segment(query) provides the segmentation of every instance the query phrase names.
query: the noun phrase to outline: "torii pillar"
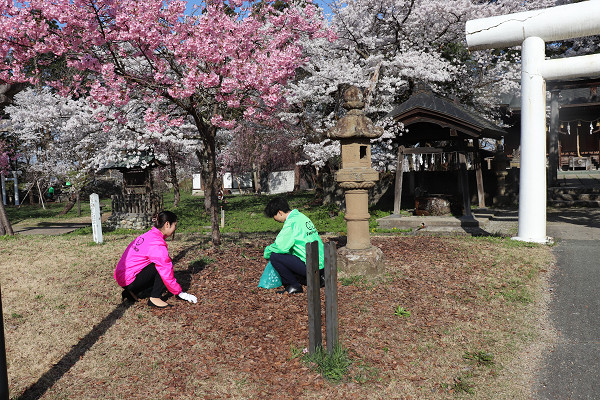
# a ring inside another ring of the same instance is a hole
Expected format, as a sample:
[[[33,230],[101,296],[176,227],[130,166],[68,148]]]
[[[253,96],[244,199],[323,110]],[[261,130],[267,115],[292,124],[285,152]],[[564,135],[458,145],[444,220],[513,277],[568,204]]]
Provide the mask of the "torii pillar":
[[[564,80],[585,77],[600,76],[600,54],[549,60],[545,60],[545,41],[557,41],[600,34],[600,0],[590,0],[584,2],[525,12],[467,21],[466,26],[466,38],[469,49],[473,50],[522,46],[521,79],[521,147],[518,234],[514,239],[529,242],[546,243],[550,240],[546,235],[546,198],[547,194],[546,173],[546,80]]]

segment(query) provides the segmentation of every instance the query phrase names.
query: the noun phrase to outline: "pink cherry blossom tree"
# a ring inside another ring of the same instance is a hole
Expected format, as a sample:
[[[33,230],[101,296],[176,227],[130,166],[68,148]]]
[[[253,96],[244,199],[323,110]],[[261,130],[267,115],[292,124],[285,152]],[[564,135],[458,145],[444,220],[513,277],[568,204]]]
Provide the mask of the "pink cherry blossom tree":
[[[205,0],[193,15],[185,15],[186,2],[179,0],[31,0],[17,5],[11,0],[0,0],[0,81],[38,84],[44,80],[44,66],[51,62],[63,62],[71,72],[43,83],[54,88],[65,96],[90,95],[101,104],[123,106],[135,98],[151,104],[166,101],[168,106],[149,107],[144,117],[147,125],[158,132],[166,126],[178,126],[188,120],[195,126],[201,145],[197,151],[204,167],[202,173],[207,186],[206,197],[211,209],[212,237],[214,245],[221,244],[217,203],[216,133],[221,128],[231,129],[242,119],[260,121],[268,119],[274,109],[283,103],[284,85],[305,61],[300,39],[324,37],[330,34],[323,26],[323,19],[317,8],[308,1],[290,2],[276,9],[271,1]]]

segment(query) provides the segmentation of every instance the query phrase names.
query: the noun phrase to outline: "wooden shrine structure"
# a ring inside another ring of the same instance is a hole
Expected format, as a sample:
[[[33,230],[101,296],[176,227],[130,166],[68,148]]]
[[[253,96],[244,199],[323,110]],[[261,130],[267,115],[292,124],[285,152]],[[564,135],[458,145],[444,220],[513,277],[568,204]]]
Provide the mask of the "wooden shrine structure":
[[[550,93],[550,99],[548,103],[550,114],[547,124],[547,150],[548,164],[547,179],[549,187],[557,183],[557,170],[594,170],[600,168],[600,79],[594,78],[548,82],[546,88]],[[520,125],[521,112],[520,98],[515,97],[503,101],[510,117],[506,122],[512,127],[507,128],[508,133],[505,138],[505,151],[513,166],[518,167],[520,159]]]
[[[423,172],[436,170],[441,171],[456,172],[459,195],[464,216],[471,217],[471,197],[469,187],[468,170],[475,170],[479,207],[485,207],[485,197],[482,170],[482,152],[479,148],[479,139],[486,138],[500,140],[505,133],[502,129],[454,101],[435,95],[430,90],[420,90],[396,108],[387,116],[397,122],[401,122],[407,130],[395,139],[398,144],[398,165],[395,178],[394,214],[400,214],[404,176],[404,172],[417,171]],[[415,202],[418,203],[418,193],[415,193]],[[415,209],[419,210],[419,205],[415,204]]]
[[[152,215],[163,209],[163,204],[162,195],[155,192],[152,171],[155,168],[165,166],[166,164],[157,159],[153,155],[143,154],[134,158],[129,157],[115,163],[108,165],[105,169],[119,170],[123,176],[122,193],[117,195],[112,195],[111,199],[112,215],[109,219],[109,225],[116,228],[133,228],[138,229],[145,228],[151,224]]]

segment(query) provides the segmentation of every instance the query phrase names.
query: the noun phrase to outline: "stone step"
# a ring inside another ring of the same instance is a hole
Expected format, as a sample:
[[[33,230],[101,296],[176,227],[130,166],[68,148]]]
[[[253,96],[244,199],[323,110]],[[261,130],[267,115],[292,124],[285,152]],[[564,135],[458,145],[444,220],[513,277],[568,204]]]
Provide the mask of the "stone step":
[[[488,219],[484,217],[473,218],[446,216],[409,216],[391,215],[377,220],[379,228],[386,229],[393,229],[395,228],[400,230],[425,228],[434,229],[441,227],[447,228],[476,227],[484,225],[488,222]]]
[[[573,194],[555,193],[547,197],[549,199],[559,201],[600,201],[600,194],[588,194],[584,193],[580,194]]]
[[[600,201],[600,187],[550,187],[547,192],[547,203],[549,206],[562,207],[599,207],[597,205]]]
[[[590,194],[596,194],[600,195],[600,187],[549,187],[547,193],[550,194],[567,194],[571,195]]]
[[[547,204],[549,206],[558,208],[569,207],[583,207],[596,208],[600,207],[600,200],[558,200],[548,199]]]

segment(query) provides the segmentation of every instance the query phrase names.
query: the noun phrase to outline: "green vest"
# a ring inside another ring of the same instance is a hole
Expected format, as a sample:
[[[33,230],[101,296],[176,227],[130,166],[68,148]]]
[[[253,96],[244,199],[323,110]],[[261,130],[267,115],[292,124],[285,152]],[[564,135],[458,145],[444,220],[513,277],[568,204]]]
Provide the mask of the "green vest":
[[[315,241],[319,243],[319,268],[324,269],[324,250],[323,243],[316,229],[310,219],[294,208],[290,213],[285,221],[283,226],[274,243],[266,247],[264,251],[264,258],[269,260],[271,253],[290,254],[297,256],[306,264],[306,244]]]

